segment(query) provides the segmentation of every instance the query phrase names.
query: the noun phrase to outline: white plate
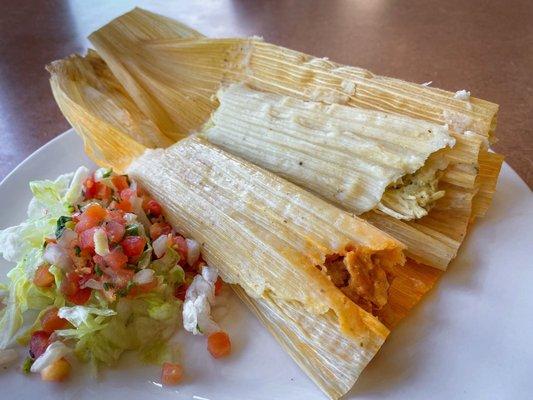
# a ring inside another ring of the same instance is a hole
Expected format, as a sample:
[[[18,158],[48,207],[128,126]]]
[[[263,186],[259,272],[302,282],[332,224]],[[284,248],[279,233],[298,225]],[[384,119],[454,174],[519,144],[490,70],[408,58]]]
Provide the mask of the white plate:
[[[504,165],[493,205],[487,216],[474,226],[459,255],[438,285],[393,333],[347,397],[362,399],[533,399],[533,261],[533,197],[530,190],[508,166]],[[182,335],[183,357],[187,372],[187,381],[174,389],[163,388],[157,384],[159,368],[151,366],[141,366],[130,356],[118,368],[105,371],[99,382],[83,376],[62,384],[43,383],[36,376],[28,378],[19,371],[22,359],[7,370],[0,372],[0,399],[112,399],[121,397],[129,399],[325,399],[321,393],[283,351],[247,309],[234,298],[229,297],[230,314],[221,323],[230,333],[234,346],[233,354],[228,359],[214,360],[206,353],[204,338]],[[68,131],[37,151],[16,168],[0,185],[0,227],[12,226],[24,219],[26,206],[30,198],[28,182],[36,179],[53,178],[82,164],[93,165],[84,154],[80,140],[73,131]],[[11,266],[2,260],[0,267],[3,275]]]

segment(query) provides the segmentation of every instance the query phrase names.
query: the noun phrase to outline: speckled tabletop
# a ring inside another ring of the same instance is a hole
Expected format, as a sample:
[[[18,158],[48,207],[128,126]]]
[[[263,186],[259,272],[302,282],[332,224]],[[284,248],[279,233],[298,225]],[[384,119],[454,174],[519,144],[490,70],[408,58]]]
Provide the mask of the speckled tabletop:
[[[526,0],[501,1],[425,0],[401,1],[373,0],[271,1],[221,0],[207,1],[203,0],[171,2],[160,1],[48,0],[0,0],[0,142],[0,179],[32,152],[69,127],[54,102],[48,83],[48,73],[43,69],[46,63],[74,52],[84,52],[89,44],[85,37],[101,25],[137,5],[181,20],[209,36],[260,35],[269,41],[318,56],[326,56],[335,61],[367,68],[376,73],[415,82],[433,81],[434,86],[453,91],[467,89],[474,95],[500,104],[497,133],[499,140],[494,149],[506,156],[506,160],[532,188],[533,184],[533,81],[530,76],[533,66],[533,2]]]

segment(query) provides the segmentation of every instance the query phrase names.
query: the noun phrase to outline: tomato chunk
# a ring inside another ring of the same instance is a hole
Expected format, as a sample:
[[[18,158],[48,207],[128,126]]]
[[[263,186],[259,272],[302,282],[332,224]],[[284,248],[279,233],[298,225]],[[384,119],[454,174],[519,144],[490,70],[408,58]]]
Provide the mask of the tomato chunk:
[[[133,207],[130,201],[126,199],[122,199],[124,200],[119,201],[116,205],[117,208],[125,212],[129,212],[128,213],[133,211]]]
[[[95,247],[94,238],[94,234],[97,228],[98,227],[94,227],[86,230],[80,233],[79,238],[79,244],[81,249],[84,250],[88,250],[94,252]]]
[[[51,333],[59,329],[63,329],[67,327],[69,323],[66,319],[60,318],[58,315],[58,308],[54,307],[46,312],[41,318],[41,326],[42,330]]]
[[[155,240],[162,235],[166,235],[172,232],[172,228],[168,223],[164,222],[158,222],[153,224],[150,227],[150,236],[152,240]]]
[[[111,178],[111,180],[116,189],[120,192],[125,189],[129,188],[129,186],[128,179],[126,175],[116,175]]]
[[[218,277],[216,281],[214,286],[215,292],[215,296],[220,294],[221,291],[223,286],[223,283],[220,277]]]
[[[49,344],[50,333],[43,330],[33,332],[31,336],[29,346],[29,353],[32,358],[35,359],[42,355],[46,350]]]
[[[223,331],[219,331],[209,335],[207,344],[208,350],[214,358],[220,358],[229,355],[231,351],[231,343],[229,337],[227,333]]]
[[[186,282],[175,288],[174,295],[174,296],[182,301],[185,301],[186,293],[187,290],[189,286]]]
[[[116,270],[123,268],[127,264],[128,258],[124,253],[122,249],[118,246],[111,250],[110,253],[103,257],[107,265],[113,269]]]
[[[127,188],[120,191],[120,197],[122,200],[126,200],[130,201],[136,196],[136,192],[132,189],[131,188]]]
[[[55,279],[52,273],[49,272],[49,266],[47,265],[42,265],[37,268],[37,269],[34,276],[33,281],[34,284],[39,287],[51,287],[54,283]]]
[[[156,200],[152,199],[149,199],[144,205],[144,209],[146,213],[153,217],[158,217],[162,214],[162,209],[160,205]]]
[[[96,226],[106,217],[107,211],[103,207],[98,204],[93,203],[89,205],[79,217],[79,220],[75,227],[75,231],[79,233]]]
[[[78,305],[82,305],[86,303],[89,299],[91,295],[92,290],[89,288],[80,288],[80,282],[82,278],[77,273],[73,272],[66,273],[66,275],[61,284],[61,291],[71,303]]]
[[[140,255],[144,250],[146,243],[146,238],[139,236],[127,236],[122,240],[121,245],[127,257],[136,257]]]
[[[104,228],[106,232],[108,238],[111,243],[117,243],[121,241],[124,236],[125,232],[125,226],[124,224],[114,220],[112,220],[105,223]]]
[[[162,368],[162,373],[161,380],[162,384],[168,386],[177,384],[181,382],[183,378],[183,368],[181,365],[167,362],[164,362]]]

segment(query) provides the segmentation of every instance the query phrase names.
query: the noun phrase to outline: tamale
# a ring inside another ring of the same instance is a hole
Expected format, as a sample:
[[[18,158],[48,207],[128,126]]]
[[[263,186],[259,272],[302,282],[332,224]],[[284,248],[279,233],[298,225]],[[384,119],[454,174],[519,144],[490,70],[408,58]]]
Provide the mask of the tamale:
[[[436,189],[437,174],[447,166],[445,154],[435,154],[439,150],[454,145],[455,141],[446,127],[421,120],[353,107],[300,100],[286,96],[256,91],[241,84],[235,84],[218,91],[217,95],[220,105],[212,115],[202,133],[209,141],[231,152],[306,188],[357,215],[372,209],[377,209],[398,219],[415,219],[425,215],[434,202],[445,193]]]
[[[497,106],[488,102],[472,98],[467,102],[454,98],[452,93],[408,83],[376,76],[365,70],[340,65],[254,39],[170,39],[171,32],[160,36],[162,40],[155,40],[151,27],[156,22],[129,25],[120,17],[91,35],[91,40],[107,61],[114,65],[117,76],[127,76],[120,81],[128,88],[130,81],[143,88],[143,96],[158,104],[157,110],[152,110],[148,101],[138,102],[139,107],[148,115],[155,116],[162,111],[174,124],[173,129],[184,135],[200,128],[219,104],[213,96],[223,83],[245,82],[256,89],[330,104],[337,103],[415,117],[433,122],[448,123],[455,128],[477,130],[480,137],[487,138],[492,134]],[[386,215],[374,212],[364,216],[382,229],[395,228],[388,232],[407,242],[409,255],[419,262],[444,270],[456,254],[467,230],[468,224],[475,216],[472,211],[476,195],[485,180],[495,181],[493,175],[479,173],[478,159],[485,150],[481,139],[454,132],[455,139],[467,142],[462,151],[452,149],[447,156],[450,161],[441,179],[440,190],[445,187],[446,195],[438,201],[429,215],[414,222],[393,221]],[[485,200],[480,201],[479,216],[490,201],[490,191],[484,191]],[[143,10],[134,10],[127,16],[144,14]],[[439,203],[450,207],[444,211]],[[127,35],[121,32],[127,24]],[[436,248],[428,246],[437,242]],[[468,123],[458,124],[459,119]]]

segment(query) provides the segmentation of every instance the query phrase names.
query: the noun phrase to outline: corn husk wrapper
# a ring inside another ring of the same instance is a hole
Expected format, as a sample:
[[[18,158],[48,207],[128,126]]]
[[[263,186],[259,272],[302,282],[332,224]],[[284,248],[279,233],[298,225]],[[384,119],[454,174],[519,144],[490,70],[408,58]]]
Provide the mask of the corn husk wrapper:
[[[167,135],[177,139],[201,127],[218,106],[214,95],[222,85],[234,82],[244,82],[256,89],[329,104],[341,104],[404,115],[451,126],[458,143],[447,156],[450,161],[440,184],[447,193],[430,212],[428,216],[413,222],[398,221],[380,213],[373,212],[362,216],[408,245],[408,255],[418,262],[444,270],[456,254],[472,219],[485,213],[491,199],[501,159],[486,152],[486,141],[492,140],[497,105],[483,100],[472,98],[468,101],[455,98],[453,93],[375,75],[363,69],[341,65],[254,39],[205,39],[198,37],[198,32],[192,30],[180,36],[172,32],[157,33],[158,17],[137,9],[113,21],[91,35],[90,39],[128,91],[141,91],[135,98],[140,109],[156,122],[164,114],[163,123],[158,125]]]
[[[262,322],[274,335],[280,344],[318,386],[331,398],[337,398],[350,389],[364,367],[381,344],[386,332],[385,328],[379,328],[380,335],[366,347],[360,348],[360,341],[355,343],[340,333],[338,325],[330,311],[319,318],[311,317],[296,303],[271,297],[267,294],[260,299],[248,297],[242,289],[237,291]],[[78,133],[83,136],[88,155],[98,164],[114,168],[120,172],[125,172],[127,167],[147,149],[126,132],[125,132],[119,118],[104,118],[103,109],[108,108],[110,102],[117,101],[114,105],[118,106],[118,99],[99,97],[102,101],[88,104],[76,94],[84,89],[78,86],[88,85],[86,80],[72,80],[69,74],[79,62],[92,65],[94,53],[85,58],[69,58],[55,63],[53,68],[49,67],[54,95],[61,109]],[[390,279],[389,302],[376,314],[386,326],[392,327],[416,304],[424,293],[432,287],[439,275],[439,271],[422,265],[414,265],[413,261],[409,261],[404,265],[390,265],[387,269]],[[102,80],[102,85],[113,87],[120,86],[116,80],[111,76],[109,80]],[[361,312],[376,327],[380,326],[370,314]],[[127,113],[141,112],[129,103]],[[75,83],[66,85],[55,84],[64,81]]]

